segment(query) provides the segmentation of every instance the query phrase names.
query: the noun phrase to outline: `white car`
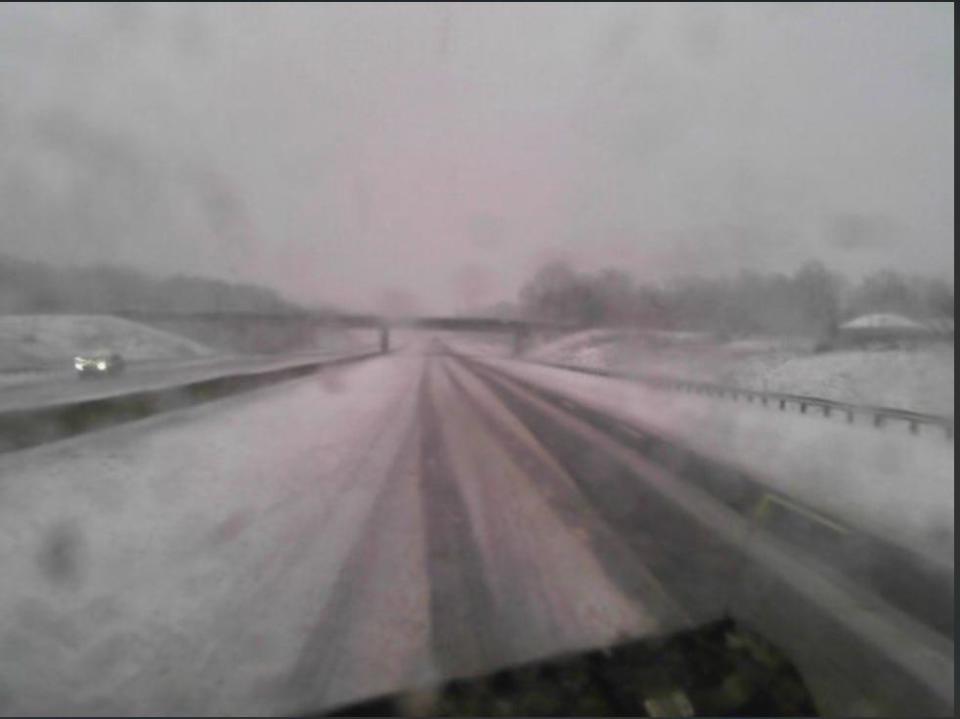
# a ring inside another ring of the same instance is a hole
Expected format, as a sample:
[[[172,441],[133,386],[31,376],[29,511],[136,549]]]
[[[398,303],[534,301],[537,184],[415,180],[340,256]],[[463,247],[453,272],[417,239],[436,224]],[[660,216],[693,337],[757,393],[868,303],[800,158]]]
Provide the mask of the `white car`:
[[[74,367],[80,377],[93,377],[115,375],[121,372],[124,367],[124,360],[119,353],[108,351],[98,351],[90,353],[85,353],[74,357]]]

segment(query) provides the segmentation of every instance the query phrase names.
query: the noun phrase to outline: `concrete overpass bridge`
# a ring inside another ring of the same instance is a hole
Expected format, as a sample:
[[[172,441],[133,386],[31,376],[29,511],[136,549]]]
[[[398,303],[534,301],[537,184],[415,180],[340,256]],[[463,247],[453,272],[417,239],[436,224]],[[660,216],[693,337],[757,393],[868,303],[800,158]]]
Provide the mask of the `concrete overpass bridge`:
[[[315,312],[293,313],[270,313],[217,311],[189,313],[142,311],[112,311],[112,315],[170,330],[183,331],[191,328],[215,332],[219,330],[251,332],[266,337],[279,336],[305,336],[319,328],[370,329],[378,333],[381,352],[389,351],[391,344],[391,331],[395,329],[416,329],[461,332],[502,334],[512,336],[514,354],[521,352],[536,333],[559,333],[576,329],[570,324],[532,320],[519,320],[469,316],[393,316],[374,314]]]

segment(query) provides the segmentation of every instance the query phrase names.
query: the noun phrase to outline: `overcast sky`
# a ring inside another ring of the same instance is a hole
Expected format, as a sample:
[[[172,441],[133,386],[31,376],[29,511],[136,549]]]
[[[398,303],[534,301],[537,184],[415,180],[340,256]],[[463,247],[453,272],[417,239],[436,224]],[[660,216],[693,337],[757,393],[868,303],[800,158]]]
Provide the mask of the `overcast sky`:
[[[584,269],[613,264],[648,279],[679,273],[736,272],[740,267],[790,270],[814,256],[851,275],[885,266],[953,278],[954,157],[954,13],[952,5],[816,5],[424,4],[139,6],[7,5],[0,7],[0,251],[65,263],[116,262],[163,273],[188,272],[266,283],[297,299],[366,309],[408,303],[423,311],[450,311],[512,297],[519,283],[546,259],[565,258]]]

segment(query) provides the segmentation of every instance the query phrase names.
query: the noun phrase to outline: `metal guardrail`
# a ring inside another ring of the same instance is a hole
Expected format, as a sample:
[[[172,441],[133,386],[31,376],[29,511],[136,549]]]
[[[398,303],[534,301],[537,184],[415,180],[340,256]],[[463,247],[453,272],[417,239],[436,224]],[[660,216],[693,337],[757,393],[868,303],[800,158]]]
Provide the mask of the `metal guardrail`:
[[[764,406],[775,404],[782,412],[790,406],[796,406],[803,415],[811,408],[818,409],[822,417],[830,417],[834,412],[844,415],[848,423],[853,423],[857,415],[869,417],[873,426],[880,428],[890,420],[906,422],[912,434],[918,434],[921,425],[935,426],[943,430],[947,439],[955,439],[954,418],[882,406],[857,404],[811,396],[752,389],[639,373],[634,373],[559,363],[535,362],[542,365],[589,374],[637,381],[658,388],[716,397],[728,397],[737,402],[741,397],[749,403],[758,402]]]

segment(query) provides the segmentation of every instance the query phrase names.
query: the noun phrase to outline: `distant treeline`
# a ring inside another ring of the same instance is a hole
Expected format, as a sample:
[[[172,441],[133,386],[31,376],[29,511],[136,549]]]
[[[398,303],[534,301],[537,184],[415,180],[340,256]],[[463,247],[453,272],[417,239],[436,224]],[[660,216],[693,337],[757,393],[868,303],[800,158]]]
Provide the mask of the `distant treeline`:
[[[174,313],[220,312],[299,313],[303,308],[283,298],[273,290],[252,284],[236,283],[198,277],[176,276],[169,278],[156,278],[134,270],[109,266],[57,268],[44,263],[28,261],[0,255],[0,314],[80,313],[95,314],[123,311],[169,312]]]
[[[522,286],[516,306],[502,305],[497,309],[503,314],[574,323],[585,326],[624,324],[649,328],[709,331],[727,334],[763,333],[829,336],[844,320],[871,312],[893,312],[917,319],[954,317],[954,285],[944,280],[911,276],[889,270],[873,273],[854,283],[817,261],[808,262],[791,274],[744,271],[733,277],[712,278],[695,276],[677,278],[658,283],[643,283],[621,269],[605,269],[595,272],[579,272],[562,262],[547,264]]]

